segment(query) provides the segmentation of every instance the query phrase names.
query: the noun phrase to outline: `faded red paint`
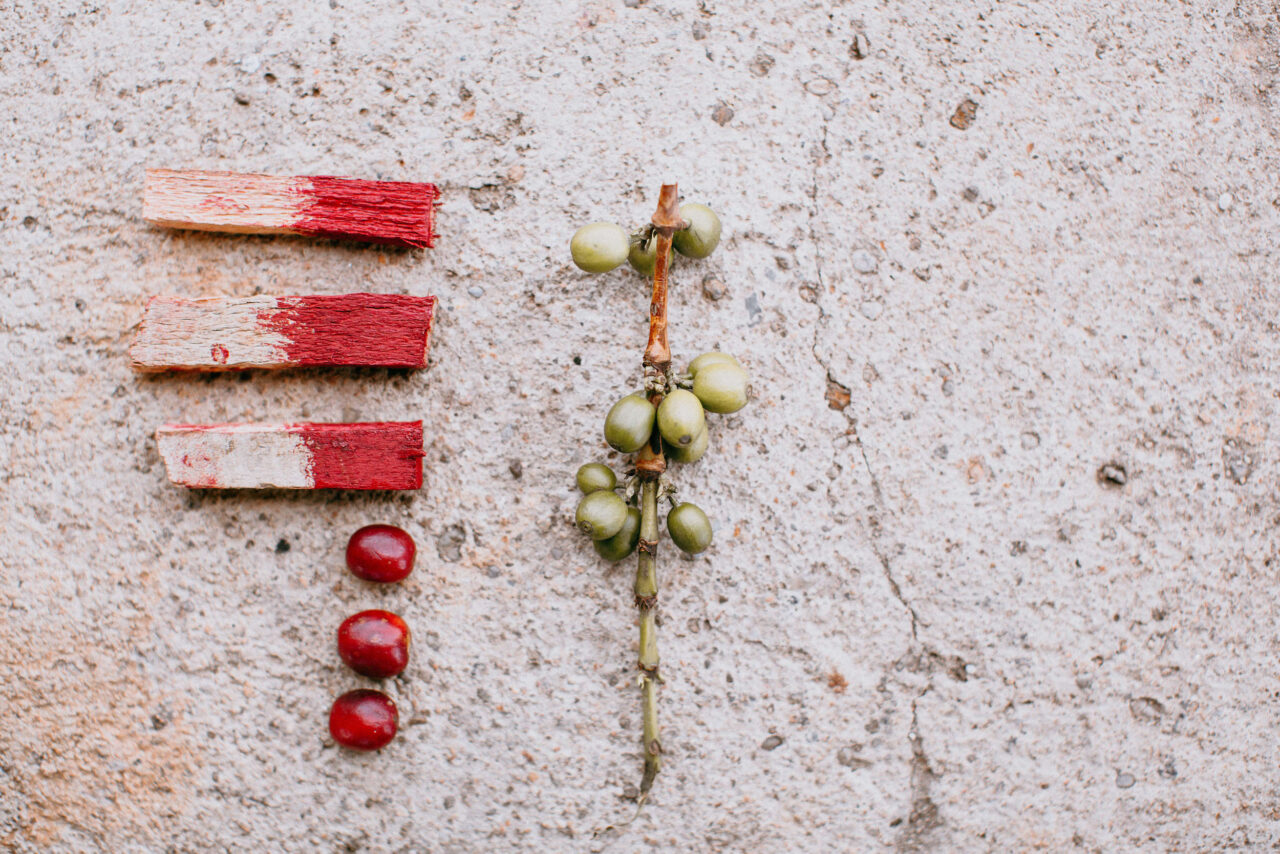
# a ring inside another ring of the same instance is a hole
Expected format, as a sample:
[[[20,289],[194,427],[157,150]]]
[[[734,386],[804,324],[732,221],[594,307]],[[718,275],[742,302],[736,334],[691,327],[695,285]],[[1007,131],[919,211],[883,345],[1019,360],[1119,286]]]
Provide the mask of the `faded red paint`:
[[[367,294],[349,294],[338,296],[279,297],[276,309],[259,313],[258,322],[264,328],[278,333],[288,341],[284,346],[287,361],[300,366],[331,365],[355,365],[418,368],[426,367],[428,340],[433,320],[435,297]]]
[[[288,430],[301,436],[312,457],[314,488],[366,490],[381,489],[395,490],[420,489],[422,484],[423,433],[421,421],[411,422],[381,422],[346,424],[322,424],[308,423],[287,425]]]
[[[299,218],[291,226],[291,230],[306,235],[421,248],[433,246],[435,206],[439,195],[437,187],[429,183],[395,182],[317,176],[306,178],[310,186],[303,185],[298,191],[305,199]]]

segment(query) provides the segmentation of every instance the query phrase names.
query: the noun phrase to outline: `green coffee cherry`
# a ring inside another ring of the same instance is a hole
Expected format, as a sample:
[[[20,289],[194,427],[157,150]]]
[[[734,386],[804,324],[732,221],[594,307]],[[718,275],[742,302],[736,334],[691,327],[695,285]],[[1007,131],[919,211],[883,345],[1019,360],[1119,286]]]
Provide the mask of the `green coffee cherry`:
[[[601,463],[588,463],[579,468],[576,475],[576,482],[579,489],[585,494],[605,490],[613,490],[617,484],[616,474],[606,465]]]
[[[608,539],[596,540],[593,545],[597,553],[607,560],[615,562],[623,559],[630,555],[635,549],[639,539],[641,514],[637,508],[628,508],[626,519],[621,529],[614,535]]]
[[[664,442],[664,452],[669,459],[680,463],[692,463],[697,461],[705,454],[709,444],[709,436],[707,428],[704,426],[703,430],[696,436],[691,444],[683,448],[677,447]]]
[[[684,389],[675,389],[660,402],[657,413],[657,424],[662,437],[673,446],[684,448],[689,447],[706,425],[703,406],[692,392]]]
[[[603,273],[613,270],[626,260],[630,248],[628,233],[616,224],[605,222],[597,222],[579,228],[572,237],[570,248],[574,263],[582,270],[593,273]]]
[[[620,531],[627,519],[627,504],[613,491],[602,490],[587,494],[580,502],[577,508],[575,521],[578,528],[594,540],[602,540],[613,536]]]
[[[647,241],[633,237],[630,243],[627,259],[634,270],[647,277],[653,277],[656,261],[656,239],[651,238]]]
[[[713,364],[727,363],[740,366],[737,360],[731,355],[719,352],[710,352],[701,354],[688,364],[687,373],[696,377],[697,373],[703,368]]]
[[[633,453],[639,450],[650,440],[655,420],[655,408],[646,398],[636,395],[629,395],[620,399],[610,410],[605,419],[604,433],[607,443],[616,450],[625,453]]]
[[[705,550],[710,544],[712,537],[711,523],[705,513],[695,505],[686,502],[678,505],[669,512],[667,519],[668,531],[674,543],[682,550],[690,554],[696,554]]]
[[[689,223],[689,227],[673,234],[673,247],[679,252],[688,257],[701,259],[710,255],[718,245],[721,235],[721,223],[719,217],[707,206],[695,203],[686,203],[679,208],[680,217]]]
[[[694,378],[692,391],[707,411],[723,414],[733,413],[741,409],[747,403],[747,390],[748,378],[746,372],[736,365],[727,363],[717,363],[704,367]]]

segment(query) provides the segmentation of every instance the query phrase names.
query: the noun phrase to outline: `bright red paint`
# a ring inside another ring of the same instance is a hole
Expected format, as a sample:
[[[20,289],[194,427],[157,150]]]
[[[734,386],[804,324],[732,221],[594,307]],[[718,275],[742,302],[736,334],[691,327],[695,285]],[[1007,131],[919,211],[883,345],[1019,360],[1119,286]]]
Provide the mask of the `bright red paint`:
[[[299,433],[312,456],[313,488],[358,489],[420,489],[422,484],[422,421],[410,422],[379,422],[340,424],[305,423],[288,425],[289,431]]]
[[[354,750],[367,751],[377,750],[387,745],[395,736],[398,726],[398,712],[393,700],[377,690],[360,689],[351,691],[337,698],[331,708],[329,722],[330,734],[338,744]]]
[[[294,232],[313,236],[355,240],[419,248],[432,246],[434,241],[434,211],[439,192],[435,185],[427,183],[376,181],[318,176],[306,178],[311,188],[298,191],[307,199],[299,218],[290,226]]]
[[[299,365],[357,365],[418,368],[426,367],[428,342],[436,300],[434,296],[421,297],[359,293],[337,296],[278,297],[276,309],[257,315],[261,327],[278,333],[289,341],[284,347],[289,362]]]
[[[337,643],[340,656],[345,663],[359,674],[376,679],[393,677],[403,671],[408,664],[410,631],[406,623],[400,616],[386,610],[366,610],[351,616],[342,622],[337,631]]]
[[[376,524],[363,527],[355,532],[349,540],[346,552],[347,566],[353,574],[365,580],[383,583],[402,581],[412,570],[416,553],[416,547],[410,535],[398,527],[381,524]]]

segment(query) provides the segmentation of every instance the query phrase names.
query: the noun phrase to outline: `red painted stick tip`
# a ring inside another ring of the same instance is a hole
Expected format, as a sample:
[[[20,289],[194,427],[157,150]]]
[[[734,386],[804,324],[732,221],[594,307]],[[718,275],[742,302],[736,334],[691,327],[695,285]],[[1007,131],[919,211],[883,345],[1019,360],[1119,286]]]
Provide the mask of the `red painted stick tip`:
[[[434,184],[382,181],[316,176],[309,178],[310,188],[303,191],[308,196],[308,203],[301,215],[292,225],[293,231],[311,236],[361,240],[374,243],[420,248],[433,247],[435,236],[435,210],[439,191]]]
[[[280,297],[277,301],[279,311],[260,314],[259,320],[266,328],[279,333],[287,342],[284,347],[289,362],[299,366],[354,365],[417,368],[426,367],[428,342],[434,316],[435,298],[371,294],[351,294],[339,296]]]

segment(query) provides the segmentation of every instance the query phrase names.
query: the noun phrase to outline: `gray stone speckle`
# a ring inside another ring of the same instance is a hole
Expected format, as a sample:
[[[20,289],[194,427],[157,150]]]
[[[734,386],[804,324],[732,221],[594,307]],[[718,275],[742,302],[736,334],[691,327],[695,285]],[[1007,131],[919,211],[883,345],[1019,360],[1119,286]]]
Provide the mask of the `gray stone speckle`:
[[[461,548],[466,539],[466,530],[461,524],[454,524],[447,527],[437,538],[437,548],[440,558],[448,562],[458,562],[461,558]]]
[[[480,286],[472,286],[467,289],[467,293],[474,298],[480,298],[484,293],[484,288]]]
[[[870,252],[866,250],[857,250],[852,254],[851,263],[855,271],[864,274],[874,273],[878,267],[878,263],[875,256]]]

